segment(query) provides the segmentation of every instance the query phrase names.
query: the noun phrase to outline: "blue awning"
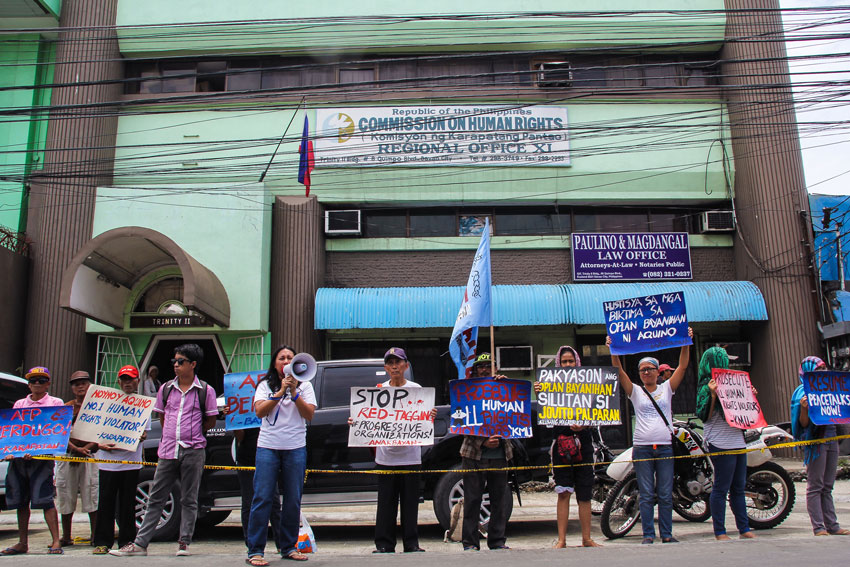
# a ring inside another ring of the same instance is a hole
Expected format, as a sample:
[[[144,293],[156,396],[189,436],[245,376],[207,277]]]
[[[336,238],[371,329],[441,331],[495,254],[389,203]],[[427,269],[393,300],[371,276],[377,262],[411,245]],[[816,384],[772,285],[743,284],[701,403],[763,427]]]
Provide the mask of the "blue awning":
[[[493,287],[494,326],[537,326],[571,324],[604,324],[602,302],[675,291],[684,291],[689,322],[768,320],[763,296],[752,282],[730,282],[686,282],[542,285],[498,285]],[[362,288],[319,288],[315,302],[315,329],[415,328],[453,327],[465,288],[461,286],[447,287]]]

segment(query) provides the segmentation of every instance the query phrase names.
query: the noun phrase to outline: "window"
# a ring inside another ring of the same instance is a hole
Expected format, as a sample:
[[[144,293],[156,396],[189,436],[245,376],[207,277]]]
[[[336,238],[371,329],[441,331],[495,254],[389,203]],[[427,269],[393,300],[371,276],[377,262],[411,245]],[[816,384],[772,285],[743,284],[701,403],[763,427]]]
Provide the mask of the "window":
[[[221,92],[225,90],[227,63],[226,61],[205,61],[197,63],[197,77],[195,87],[196,92]]]
[[[252,90],[261,88],[261,80],[262,74],[260,70],[261,64],[260,60],[239,60],[237,61],[231,61],[229,65],[229,72],[227,76],[226,87],[227,91],[233,91]]]
[[[326,368],[322,376],[322,385],[321,400],[323,408],[336,407],[349,407],[351,397],[351,387],[374,387],[388,380],[386,372],[382,366],[373,366],[330,367]]]
[[[678,77],[681,76],[681,65],[667,64],[665,65],[648,65],[644,66],[645,84],[648,87],[674,87],[678,85]]]
[[[575,223],[574,232],[645,232],[648,228],[648,217],[647,212],[636,209],[612,210],[614,209],[590,210],[584,210],[576,213],[574,219]]]
[[[358,83],[358,86],[366,88],[375,86],[374,81],[376,80],[374,68],[339,68],[339,84]],[[364,83],[372,83],[370,84],[362,84]]]
[[[640,87],[642,84],[642,79],[643,75],[642,70],[637,59],[633,58],[618,58],[607,62],[606,77],[608,86],[615,87]]]
[[[409,232],[411,237],[418,236],[429,236],[433,237],[442,236],[457,236],[457,220],[455,214],[419,213],[410,213],[410,223]]]
[[[405,212],[393,212],[391,213],[366,213],[363,230],[366,237],[407,237],[407,216]]]
[[[193,92],[195,89],[195,64],[190,62],[169,62],[161,64],[162,84],[161,93]]]
[[[494,232],[497,235],[509,236],[514,235],[531,235],[570,234],[570,218],[569,213],[561,215],[553,211],[540,211],[518,212],[516,208],[512,210],[497,210],[496,214]]]
[[[652,210],[650,213],[650,232],[690,232],[689,227],[690,225],[689,220],[692,213],[686,210],[681,210],[659,211]]]
[[[459,225],[458,236],[479,236],[483,233],[486,221],[491,215],[479,214],[477,215],[461,215],[459,218]],[[490,229],[492,235],[493,226],[491,220]]]

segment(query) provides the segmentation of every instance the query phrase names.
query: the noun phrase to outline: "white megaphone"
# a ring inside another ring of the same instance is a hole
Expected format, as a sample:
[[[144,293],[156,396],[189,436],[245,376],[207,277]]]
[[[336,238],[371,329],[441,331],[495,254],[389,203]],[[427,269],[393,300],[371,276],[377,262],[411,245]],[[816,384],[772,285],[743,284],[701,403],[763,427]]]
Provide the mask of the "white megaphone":
[[[317,365],[315,359],[309,354],[305,353],[301,353],[296,355],[289,364],[284,367],[284,375],[291,375],[299,381],[304,382],[310,381],[315,377],[317,370]]]

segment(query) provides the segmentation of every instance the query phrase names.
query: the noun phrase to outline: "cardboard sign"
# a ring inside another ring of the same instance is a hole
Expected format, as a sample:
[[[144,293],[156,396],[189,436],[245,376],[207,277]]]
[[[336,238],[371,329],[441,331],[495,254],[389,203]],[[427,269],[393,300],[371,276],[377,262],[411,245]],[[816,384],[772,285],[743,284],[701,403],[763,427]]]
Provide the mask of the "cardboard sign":
[[[40,408],[36,407],[0,410],[0,457],[9,455],[20,457],[26,454],[33,455],[60,455],[66,452],[71,429],[71,423],[73,416],[73,407],[64,405]]]
[[[605,302],[603,304],[605,315],[607,333],[611,338],[610,352],[614,355],[632,354],[659,350],[693,344],[688,334],[688,324],[683,291],[662,294]]]
[[[149,422],[156,398],[135,394],[126,394],[120,390],[91,384],[87,392],[70,437],[84,441],[102,444],[113,443],[116,449],[135,450]]]
[[[613,367],[586,367],[570,367],[538,368],[537,373],[537,380],[541,385],[541,391],[537,393],[538,409],[538,424],[548,426],[581,425],[619,425],[621,421],[618,370]]]
[[[257,385],[266,373],[265,369],[251,372],[231,373],[224,375],[224,392],[226,404],[229,409],[225,422],[225,429],[229,431],[242,429],[257,428],[261,426],[261,419],[256,416],[253,407],[253,403]]]
[[[435,388],[359,387],[351,387],[350,416],[353,422],[349,429],[349,447],[401,446],[430,445],[434,444],[434,430],[431,412],[434,407],[435,395]]]
[[[850,423],[850,372],[827,371],[805,373],[803,379],[803,386],[808,399],[808,417],[816,425],[843,424]]]
[[[490,436],[499,435],[504,438],[528,438],[532,436],[531,415],[531,384],[526,381],[504,379],[496,380],[489,378],[462,379],[449,382],[451,405],[451,433],[462,435]]]
[[[714,368],[712,372],[712,378],[717,382],[717,403],[721,404],[727,422],[730,426],[741,429],[751,429],[768,425],[764,417],[760,406],[753,392],[748,372],[725,369]]]

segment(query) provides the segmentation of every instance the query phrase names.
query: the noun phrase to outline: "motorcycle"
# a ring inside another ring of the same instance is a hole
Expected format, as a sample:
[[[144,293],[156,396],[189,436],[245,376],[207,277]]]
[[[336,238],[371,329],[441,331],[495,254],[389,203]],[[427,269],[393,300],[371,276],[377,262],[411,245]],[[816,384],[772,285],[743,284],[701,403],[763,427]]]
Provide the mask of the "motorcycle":
[[[775,425],[746,431],[744,436],[748,448],[758,449],[747,453],[747,474],[746,491],[747,513],[752,529],[765,529],[777,526],[790,515],[795,499],[795,487],[787,471],[773,461],[769,446],[788,440],[790,435]],[[681,516],[689,521],[702,522],[710,517],[709,497],[713,483],[713,465],[702,449],[703,441],[694,418],[686,422],[674,421],[675,441],[673,446],[674,456],[691,458],[676,458],[674,462],[673,509]],[[607,492],[601,514],[601,528],[606,537],[613,539],[627,535],[639,518],[638,485],[632,461],[632,448],[617,456],[605,471],[605,475],[617,483],[609,488],[599,488]]]

